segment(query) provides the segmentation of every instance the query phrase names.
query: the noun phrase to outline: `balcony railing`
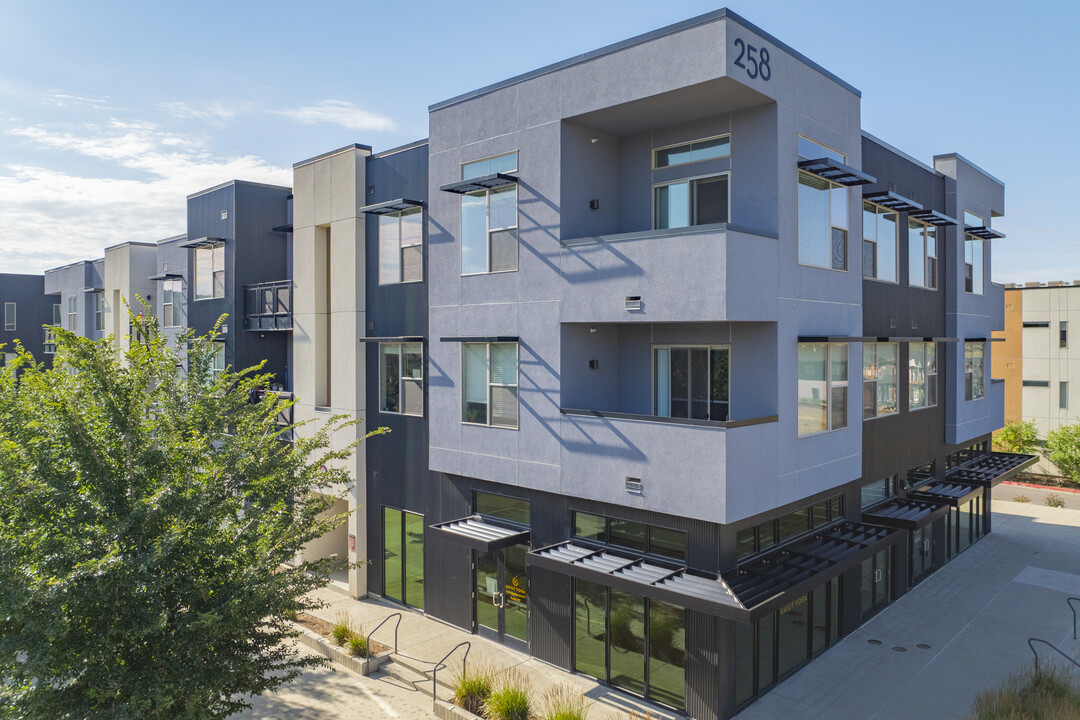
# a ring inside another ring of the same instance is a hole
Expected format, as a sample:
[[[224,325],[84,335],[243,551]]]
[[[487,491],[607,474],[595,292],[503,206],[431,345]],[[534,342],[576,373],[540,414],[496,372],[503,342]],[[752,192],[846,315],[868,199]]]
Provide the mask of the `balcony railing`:
[[[292,280],[283,280],[245,286],[245,315],[244,324],[245,330],[258,332],[277,331],[292,331]]]
[[[250,399],[252,403],[258,402],[267,394],[275,395],[282,407],[279,407],[276,419],[277,426],[283,429],[278,438],[283,441],[290,442],[294,439],[291,427],[294,421],[293,405],[284,405],[294,399],[293,393],[285,391],[272,390],[270,391],[254,392]]]

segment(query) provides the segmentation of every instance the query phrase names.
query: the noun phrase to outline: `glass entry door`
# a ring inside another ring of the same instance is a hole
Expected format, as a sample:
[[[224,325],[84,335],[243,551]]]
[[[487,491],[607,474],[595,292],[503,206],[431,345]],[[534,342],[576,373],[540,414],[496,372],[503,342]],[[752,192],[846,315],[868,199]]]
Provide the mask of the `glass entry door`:
[[[477,551],[476,562],[476,621],[478,634],[523,651],[527,649],[527,615],[526,546],[516,545],[492,552]]]
[[[862,585],[861,589],[862,599],[862,618],[864,622],[872,617],[889,604],[891,597],[891,562],[890,547],[863,561],[862,566]]]

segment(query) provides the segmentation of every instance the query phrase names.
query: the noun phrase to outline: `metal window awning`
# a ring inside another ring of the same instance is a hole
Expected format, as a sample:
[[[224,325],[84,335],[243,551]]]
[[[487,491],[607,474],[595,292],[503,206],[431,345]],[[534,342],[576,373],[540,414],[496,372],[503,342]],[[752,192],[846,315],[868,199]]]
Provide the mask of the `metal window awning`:
[[[387,336],[383,337],[363,337],[359,338],[359,343],[380,342],[422,342],[425,338],[422,336]]]
[[[985,240],[997,239],[1001,239],[1005,238],[1005,235],[988,227],[984,226],[975,227],[965,226],[965,233]]]
[[[949,470],[946,474],[946,479],[967,483],[975,484],[985,488],[991,488],[1037,462],[1038,457],[1034,455],[1000,452],[993,452],[986,455],[980,456],[958,467]]]
[[[908,496],[915,499],[936,503],[943,503],[953,507],[959,507],[982,495],[984,488],[964,483],[952,481],[935,481],[921,484],[908,490]]]
[[[451,337],[440,337],[440,342],[465,343],[492,342],[519,342],[519,336],[453,336]]]
[[[818,159],[802,160],[797,164],[800,169],[832,182],[847,186],[853,186],[876,183],[876,178],[870,175],[831,158],[820,158]]]
[[[197,238],[180,244],[179,247],[184,248],[197,248],[209,246],[224,242],[224,238],[208,237]]]
[[[293,233],[293,224],[289,224],[273,227],[271,230],[274,232],[289,233]]]
[[[916,530],[944,516],[948,511],[949,505],[910,498],[894,498],[890,500],[867,509],[862,512],[863,521],[874,524],[906,530]]]
[[[530,530],[499,525],[478,515],[474,515],[430,526],[441,539],[467,546],[472,549],[489,552],[513,545],[528,543],[530,536]]]
[[[104,291],[104,287],[86,287],[81,289],[81,292],[86,293],[95,293]]]
[[[392,200],[366,206],[359,208],[358,212],[364,214],[382,215],[396,213],[415,208],[423,207],[422,201],[401,198]]]
[[[148,277],[147,280],[151,281],[155,281],[173,279],[182,279],[182,274],[169,272],[164,272],[154,275]]]
[[[441,185],[439,190],[459,194],[463,194],[501,187],[518,183],[518,177],[503,173],[493,173],[491,174],[447,184]]]
[[[958,224],[955,219],[936,211],[927,209],[909,213],[909,217],[939,227],[950,226]]]
[[[878,342],[879,338],[875,336],[856,336],[834,335],[801,335],[796,339],[800,343],[849,343]]]
[[[923,210],[923,206],[916,202],[891,191],[878,191],[863,195],[863,199],[894,211],[911,213]]]

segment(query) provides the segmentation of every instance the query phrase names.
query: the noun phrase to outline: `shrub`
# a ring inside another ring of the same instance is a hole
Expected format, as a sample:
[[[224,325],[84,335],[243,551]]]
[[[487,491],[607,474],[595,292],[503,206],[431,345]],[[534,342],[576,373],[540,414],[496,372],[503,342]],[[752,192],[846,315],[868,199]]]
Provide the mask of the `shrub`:
[[[540,715],[540,720],[585,720],[588,709],[588,704],[583,694],[578,690],[569,686],[561,685],[553,688],[543,695],[543,709]]]
[[[1008,422],[999,430],[994,435],[993,441],[996,447],[1006,452],[1028,454],[1034,453],[1037,447],[1038,439],[1035,421],[1017,422]]]
[[[1066,425],[1057,428],[1049,433],[1047,440],[1047,449],[1049,453],[1049,459],[1069,478],[1074,482],[1080,482],[1080,425]]]
[[[968,720],[1063,720],[1080,717],[1080,691],[1072,674],[1061,668],[1051,665],[1041,667],[1038,673],[1031,669],[1012,675],[1002,687],[986,690],[977,695],[968,716]]]
[[[1061,508],[1065,506],[1065,500],[1059,495],[1055,493],[1049,493],[1044,500],[1044,504],[1049,507]]]
[[[464,666],[453,680],[452,686],[454,694],[452,700],[453,704],[477,715],[484,716],[484,706],[492,691],[494,673],[490,666],[482,664],[475,663],[469,668]]]
[[[368,653],[368,646],[367,639],[363,634],[361,628],[357,633],[348,638],[347,645],[349,654],[359,657],[367,657]]]
[[[1013,498],[1013,502],[1023,503],[1027,503],[1031,502],[1030,498],[1022,494],[1021,493]]]
[[[347,613],[339,612],[335,617],[334,623],[330,632],[331,639],[339,646],[344,646],[356,633],[352,620]]]
[[[490,720],[530,720],[532,713],[530,698],[530,688],[527,678],[511,668],[501,675],[496,686],[484,704],[484,716]]]

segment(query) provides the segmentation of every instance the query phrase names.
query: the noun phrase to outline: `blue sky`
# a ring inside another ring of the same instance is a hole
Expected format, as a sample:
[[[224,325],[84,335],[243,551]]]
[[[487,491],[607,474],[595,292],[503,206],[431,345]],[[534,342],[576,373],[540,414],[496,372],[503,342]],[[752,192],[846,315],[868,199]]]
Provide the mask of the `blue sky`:
[[[232,178],[290,185],[292,163],[355,141],[379,151],[427,136],[427,105],[505,78],[721,7],[707,2],[582,1],[550,0],[540,3],[203,2],[165,3],[34,1],[0,3],[0,272],[36,272],[71,261],[101,256],[103,247],[128,240],[152,241],[183,232],[185,195]],[[729,7],[862,90],[863,128],[928,164],[936,153],[959,152],[1006,183],[1006,216],[994,222],[1008,237],[993,247],[995,281],[1080,280],[1080,233],[1061,208],[1073,207],[1078,192],[1080,93],[1080,4],[1067,2],[929,1],[732,0]]]

